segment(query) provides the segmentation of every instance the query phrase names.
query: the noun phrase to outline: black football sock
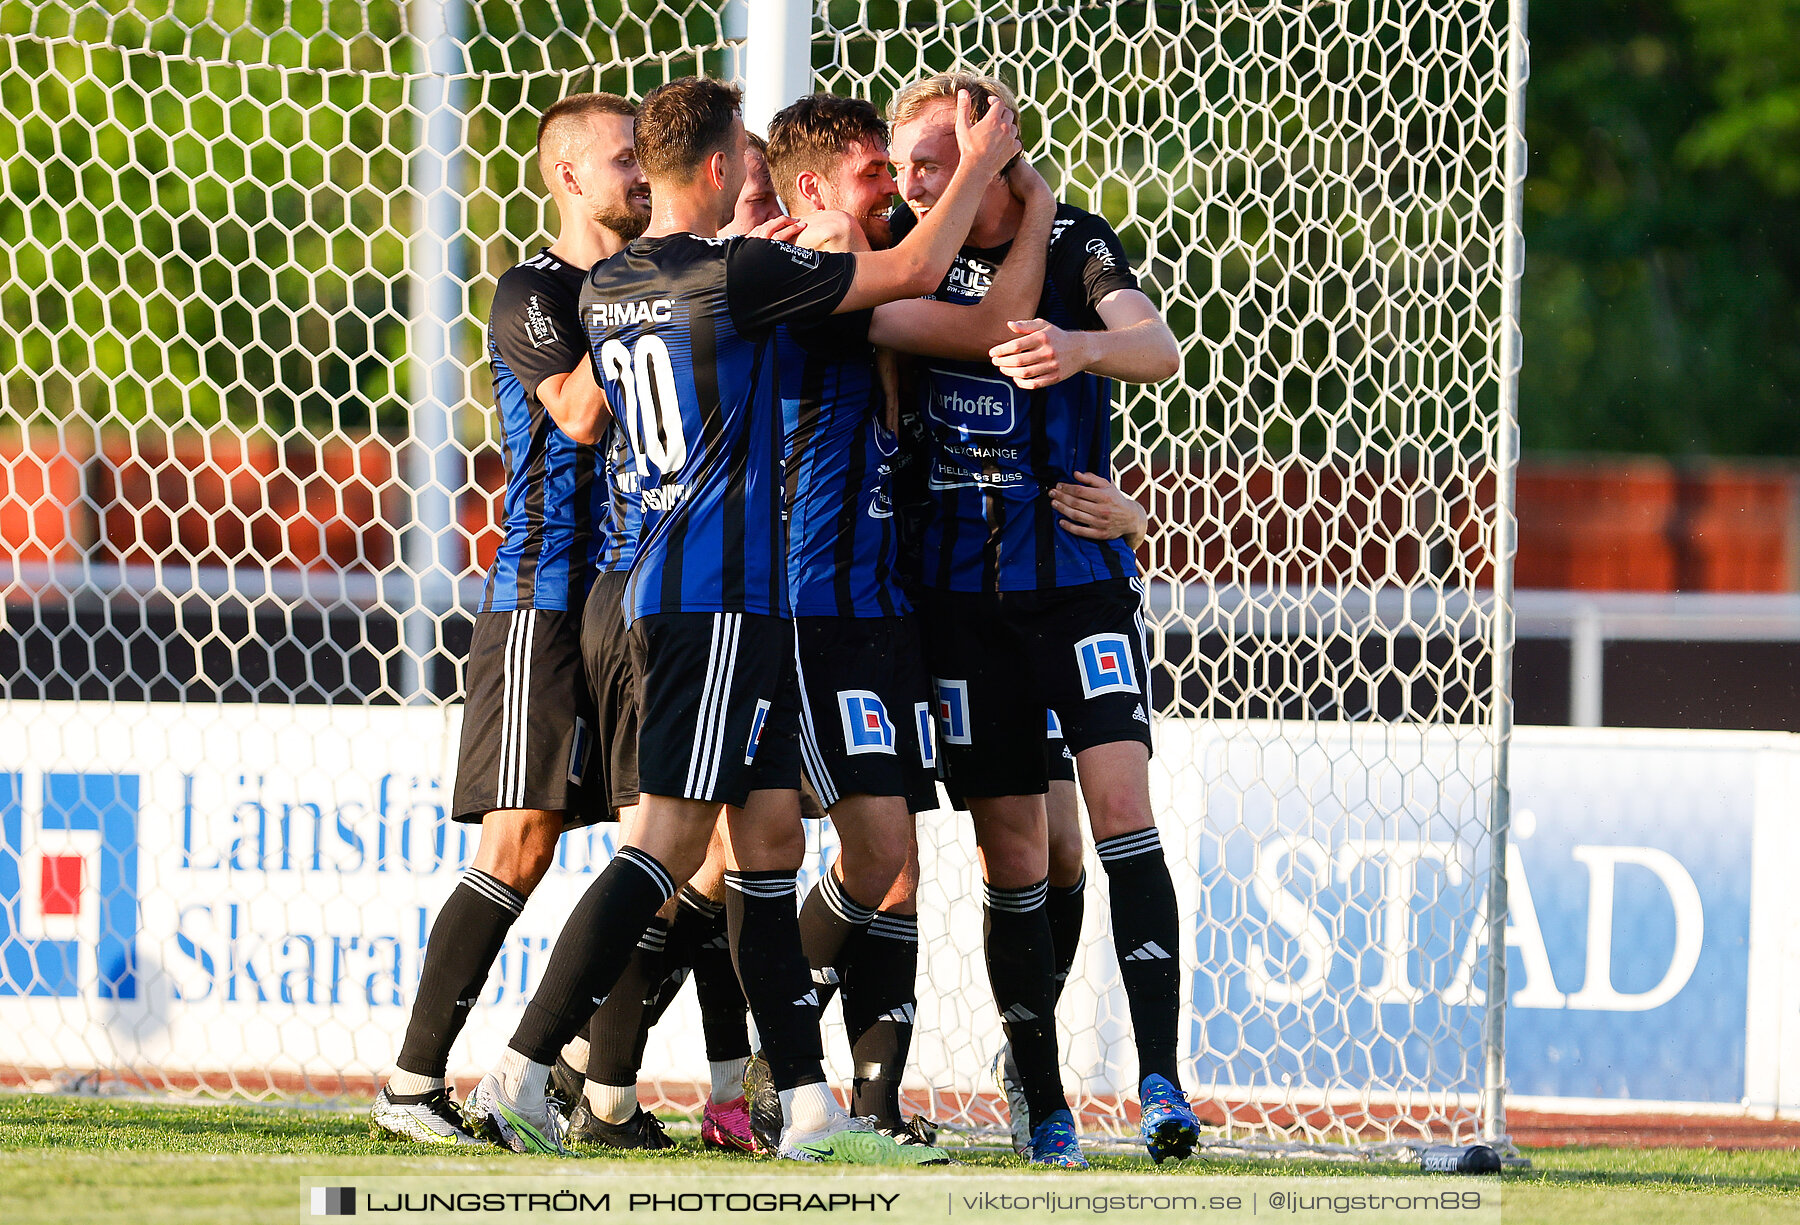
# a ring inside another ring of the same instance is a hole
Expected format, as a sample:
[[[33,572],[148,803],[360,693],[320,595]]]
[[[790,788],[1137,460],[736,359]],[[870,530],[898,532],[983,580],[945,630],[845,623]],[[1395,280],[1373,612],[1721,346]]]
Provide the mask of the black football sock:
[[[1155,1073],[1178,1085],[1177,1036],[1179,1020],[1179,918],[1174,888],[1155,827],[1099,841],[1095,848],[1108,876],[1113,937],[1129,1006],[1138,1053],[1140,1079]]]
[[[854,1064],[851,1114],[860,1116],[871,1115],[884,1125],[901,1125],[899,1093],[912,1038],[916,1011],[916,979],[919,947],[916,915],[878,912],[865,930],[853,943],[846,958],[842,1008]]]
[[[1080,948],[1080,939],[1084,913],[1084,899],[1086,883],[1085,868],[1073,886],[1061,887],[1051,884],[1047,888],[1046,908],[1050,924],[1055,962],[1055,990],[1059,1001]]]
[[[1068,1106],[1062,1090],[1054,1018],[1054,953],[1045,902],[1047,881],[1012,889],[986,886],[985,951],[991,986],[1033,1120],[1040,1120]]]
[[[526,897],[487,873],[472,868],[466,870],[432,925],[417,993],[396,1065],[404,1072],[432,1078],[444,1078],[452,1045],[482,991],[491,968]]]
[[[824,1081],[817,996],[801,946],[796,904],[796,874],[791,871],[727,871],[726,878],[730,937],[738,976],[758,1030],[775,1088],[779,1091]]]
[[[573,908],[556,942],[540,986],[528,1004],[509,1047],[533,1062],[547,1065],[592,1014],[623,973],[649,923],[674,891],[668,872],[654,857],[633,846],[622,847]]]
[[[707,1060],[712,1063],[722,1063],[751,1056],[747,1004],[732,956],[725,903],[712,901],[697,890],[683,889],[673,931],[685,931],[684,953],[691,965],[700,1010]]]
[[[648,1005],[665,980],[664,947],[670,925],[660,918],[653,918],[640,938],[623,974],[596,1010],[588,1025],[589,1056],[585,1078],[601,1085],[621,1087],[636,1085],[651,1022]]]
[[[802,905],[799,919],[802,944],[815,985],[819,988],[820,1007],[824,1007],[843,981],[843,961],[847,946],[868,926],[875,913],[874,907],[865,906],[851,897],[831,866],[827,868]]]

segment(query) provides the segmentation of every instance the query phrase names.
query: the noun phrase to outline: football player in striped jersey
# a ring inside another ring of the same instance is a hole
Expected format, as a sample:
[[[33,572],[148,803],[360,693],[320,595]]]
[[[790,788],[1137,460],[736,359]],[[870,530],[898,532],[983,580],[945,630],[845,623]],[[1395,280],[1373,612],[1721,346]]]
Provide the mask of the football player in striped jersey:
[[[1186,1156],[1198,1140],[1197,1121],[1178,1081],[1179,929],[1174,891],[1148,800],[1149,682],[1136,558],[1124,542],[1071,531],[1050,489],[1110,472],[1112,381],[1157,382],[1177,372],[1180,354],[1173,335],[1137,282],[1118,237],[1102,218],[1063,202],[1057,210],[1038,310],[976,361],[927,361],[916,417],[926,511],[919,542],[922,625],[940,722],[942,774],[970,803],[989,891],[990,939],[990,969],[998,982],[1004,957],[1016,999],[1005,1010],[1009,1048],[1029,1115],[1033,1160],[1083,1164],[1060,1084],[1053,1018],[1056,958],[1047,904],[1049,857],[1044,795],[1047,786],[1041,709],[1054,711],[1076,759],[1096,845],[1110,882],[1112,926],[1137,1038],[1144,1136],[1153,1161]],[[944,73],[917,82],[896,94],[891,113],[899,186],[907,207],[893,218],[897,236],[930,219],[961,159],[949,124],[963,95],[1010,107],[1013,95],[1001,82],[967,73]],[[946,302],[980,302],[1018,237],[1024,209],[1006,193],[990,188],[975,227],[935,294]]]
[[[563,1151],[543,1095],[552,1060],[618,977],[651,916],[700,865],[721,806],[727,806],[733,868],[726,876],[732,942],[743,988],[764,1043],[786,1118],[780,1154],[794,1159],[914,1164],[919,1157],[846,1115],[824,1083],[816,996],[800,946],[793,879],[804,850],[795,779],[782,778],[762,754],[794,734],[782,725],[793,658],[780,487],[782,427],[773,333],[783,323],[805,324],[921,293],[939,280],[966,234],[984,182],[1019,151],[1009,113],[998,107],[977,123],[964,104],[954,129],[965,167],[911,241],[884,252],[835,255],[756,238],[715,236],[733,214],[743,181],[744,131],[735,88],[692,77],[654,90],[640,107],[636,148],[653,188],[653,217],[645,236],[593,269],[582,290],[581,312],[606,395],[625,424],[645,519],[624,600],[641,689],[640,818],[627,842],[573,910],[507,1053],[476,1090],[474,1107],[521,1151]]]
[[[642,232],[649,219],[649,187],[634,158],[634,105],[612,94],[581,94],[558,101],[541,116],[537,142],[538,166],[559,214],[558,240],[503,274],[496,289],[488,329],[489,355],[507,475],[503,540],[490,569],[470,645],[453,817],[482,825],[476,858],[440,910],[429,940],[420,982],[396,1069],[378,1094],[370,1116],[373,1132],[428,1143],[471,1144],[480,1142],[464,1127],[444,1085],[448,1057],[512,924],[551,863],[560,834],[609,816],[603,786],[590,786],[594,717],[582,665],[579,622],[603,542],[594,535],[608,493],[592,446],[607,415],[575,309],[587,269]]]

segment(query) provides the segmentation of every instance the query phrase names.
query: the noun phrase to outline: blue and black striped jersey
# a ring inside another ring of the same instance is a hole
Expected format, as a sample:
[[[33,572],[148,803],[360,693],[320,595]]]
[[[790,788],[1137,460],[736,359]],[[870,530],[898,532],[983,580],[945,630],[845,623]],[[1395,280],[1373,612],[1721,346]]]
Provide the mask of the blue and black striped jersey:
[[[498,281],[488,325],[488,348],[505,462],[504,536],[488,575],[480,611],[534,609],[567,611],[581,608],[596,573],[596,524],[605,523],[607,490],[596,449],[575,442],[560,430],[536,394],[542,380],[574,370],[588,352],[576,313],[585,271],[559,259],[546,249],[508,270]]]
[[[781,468],[783,437],[775,332],[782,323],[814,324],[829,316],[851,286],[856,259],[753,238],[706,239],[677,234],[634,240],[624,251],[594,266],[580,292],[580,312],[599,379],[623,429],[620,488],[634,472],[641,522],[625,602],[627,618],[678,612],[740,612],[788,616]]]
[[[608,573],[630,570],[635,560],[641,524],[640,482],[623,424],[614,418],[600,444],[607,495],[607,517],[598,552],[598,569]]]
[[[892,617],[911,607],[895,583],[895,519],[888,481],[898,442],[882,421],[883,404],[868,335],[870,311],[840,315],[818,326],[780,328],[778,336],[786,446],[789,587],[793,616]]]
[[[907,525],[918,534],[905,548],[923,586],[941,590],[1001,592],[1058,588],[1137,575],[1135,556],[1121,541],[1090,541],[1061,530],[1046,493],[1081,470],[1110,478],[1111,432],[1111,379],[1083,373],[1039,391],[1021,390],[990,364],[933,359],[922,363],[913,411],[925,451],[911,458],[924,512]],[[1065,330],[1103,330],[1096,306],[1108,293],[1138,287],[1119,239],[1102,218],[1064,203],[1058,206],[1038,315]],[[982,300],[1007,249],[963,248],[933,298],[967,305]],[[896,243],[917,223],[904,207],[891,218]]]

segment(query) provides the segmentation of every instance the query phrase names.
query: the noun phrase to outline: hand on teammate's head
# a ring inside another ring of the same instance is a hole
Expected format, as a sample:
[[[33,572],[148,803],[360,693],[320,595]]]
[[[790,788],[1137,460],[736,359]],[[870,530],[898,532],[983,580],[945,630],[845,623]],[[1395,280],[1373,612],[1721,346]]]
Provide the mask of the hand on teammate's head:
[[[968,90],[958,90],[956,109],[956,135],[961,161],[972,164],[972,171],[987,176],[998,176],[1021,151],[1014,114],[1011,109],[993,101],[979,121],[972,121],[973,101]]]

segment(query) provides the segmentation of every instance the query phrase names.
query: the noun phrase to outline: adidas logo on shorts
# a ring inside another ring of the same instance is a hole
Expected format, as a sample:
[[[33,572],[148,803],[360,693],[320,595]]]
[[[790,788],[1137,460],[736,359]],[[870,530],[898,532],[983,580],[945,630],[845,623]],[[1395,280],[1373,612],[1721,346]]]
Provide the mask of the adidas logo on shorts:
[[[1151,941],[1142,945],[1124,958],[1125,961],[1144,961],[1170,959],[1171,955],[1155,942]]]

